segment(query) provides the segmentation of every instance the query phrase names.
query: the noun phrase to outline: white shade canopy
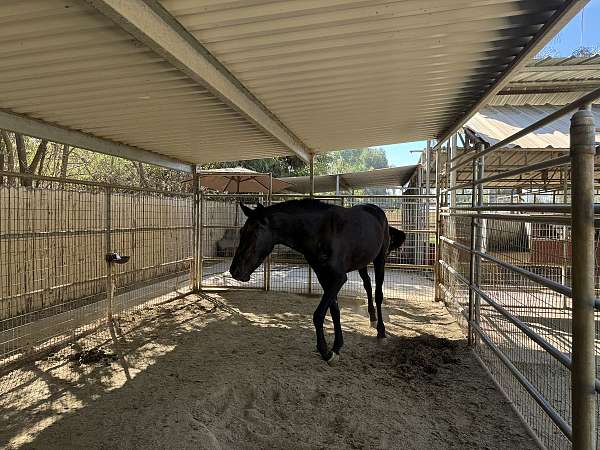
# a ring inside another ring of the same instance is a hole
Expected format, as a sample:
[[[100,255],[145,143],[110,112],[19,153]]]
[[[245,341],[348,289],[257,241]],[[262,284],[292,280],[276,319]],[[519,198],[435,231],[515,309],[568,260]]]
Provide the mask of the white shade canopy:
[[[269,187],[272,182],[272,193],[280,192],[289,186],[289,183],[275,178],[271,178],[271,174],[257,172],[241,167],[204,170],[199,173],[201,186],[221,192],[236,193],[269,193]]]

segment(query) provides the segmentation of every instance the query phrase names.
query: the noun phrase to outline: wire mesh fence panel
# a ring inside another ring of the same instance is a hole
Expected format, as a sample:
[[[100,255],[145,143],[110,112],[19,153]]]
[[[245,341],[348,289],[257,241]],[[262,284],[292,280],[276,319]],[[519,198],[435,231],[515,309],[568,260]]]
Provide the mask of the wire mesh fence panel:
[[[108,294],[106,252],[115,251],[131,256],[130,262],[116,269],[114,279],[117,289],[113,305],[115,313],[125,313],[149,300],[178,289],[188,289],[191,258],[191,196],[181,193],[163,193],[140,190],[118,191],[104,185],[87,182],[46,179],[42,183],[33,183],[33,187],[22,187],[18,182],[0,187],[0,367],[71,340],[77,335],[91,331],[106,322]]]
[[[444,301],[466,333],[472,333],[475,352],[514,406],[545,447],[555,449],[569,448],[570,444],[571,414],[572,301],[569,295],[572,275],[570,212],[555,208],[549,212],[543,207],[568,202],[568,183],[562,179],[560,185],[530,186],[524,182],[517,187],[462,189],[451,190],[441,197],[445,204],[440,223],[440,288]],[[473,174],[461,173],[463,181],[473,180]],[[600,329],[596,324],[596,354]]]
[[[193,244],[192,233],[192,219],[193,197],[188,194],[154,194],[143,192],[129,192],[112,188],[110,220],[111,227],[110,246],[112,251],[132,257],[127,264],[114,266],[114,281],[116,289],[113,307],[115,313],[145,306],[154,300],[162,300],[162,296],[174,292],[188,292],[190,288]]]
[[[302,293],[323,294],[316,275],[299,252],[282,245],[276,245],[267,260],[253,274],[249,282],[242,283],[232,279],[228,272],[232,257],[239,242],[239,231],[245,222],[245,217],[237,205],[240,201],[251,203],[265,199],[250,195],[203,194],[203,287],[265,288],[269,290]],[[432,199],[419,198],[378,196],[319,196],[320,201],[340,206],[349,207],[366,203],[376,204],[384,210],[391,225],[406,232],[407,239],[403,246],[388,256],[384,289],[386,296],[400,298],[409,296],[429,300],[433,298],[433,262],[435,251],[435,231],[429,228],[434,222],[434,212]],[[366,295],[358,272],[350,272],[346,283],[340,292],[340,296],[362,296]],[[294,200],[307,199],[306,195],[274,194],[270,200],[271,204]]]
[[[262,195],[242,194],[216,194],[204,193],[202,197],[201,213],[202,267],[202,286],[207,288],[214,287],[265,288],[265,264],[261,264],[251,276],[250,280],[245,283],[235,280],[229,273],[229,269],[239,242],[240,231],[246,221],[246,217],[240,207],[240,203],[247,204],[251,207],[258,202],[265,203],[266,197]]]
[[[390,252],[387,256],[384,283],[384,296],[391,298],[413,298],[417,300],[429,301],[433,300],[433,266],[435,251],[435,209],[432,199],[421,196],[350,196],[344,198],[344,205],[350,207],[361,204],[373,204],[378,206],[385,212],[389,225],[402,231],[406,234],[406,239],[401,247]],[[357,272],[353,272],[348,275],[348,281],[340,291],[340,295],[365,295],[362,281]],[[373,271],[370,266],[369,271],[370,277],[374,281]]]

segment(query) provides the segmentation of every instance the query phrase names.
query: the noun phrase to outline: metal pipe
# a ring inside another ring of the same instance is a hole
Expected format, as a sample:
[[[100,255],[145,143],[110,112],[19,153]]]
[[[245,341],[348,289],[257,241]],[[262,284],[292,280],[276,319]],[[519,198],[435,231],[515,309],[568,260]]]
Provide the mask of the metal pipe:
[[[527,135],[532,132],[554,121],[571,112],[576,110],[582,106],[590,104],[593,101],[600,98],[600,87],[573,102],[563,107],[551,114],[506,138],[491,146],[479,153],[470,156],[459,163],[450,167],[450,171],[455,171],[477,157],[486,155],[493,151],[506,146],[508,144]]]
[[[470,248],[469,271],[469,289],[468,322],[469,327],[468,336],[468,342],[471,347],[475,345],[475,337],[470,323],[479,323],[478,304],[478,296],[473,286],[479,286],[481,265],[481,259],[477,254],[481,249],[481,232],[479,220],[476,216],[471,218],[470,233]],[[481,206],[482,200],[480,189],[476,189],[476,183],[481,174],[481,164],[479,159],[474,159],[472,166],[471,206]],[[483,144],[479,143],[475,147],[476,151],[480,151],[483,147]],[[451,196],[456,194],[452,191]]]
[[[527,324],[512,314],[505,308],[494,300],[479,287],[473,286],[480,296],[503,316],[511,322],[533,341],[546,351],[564,366],[570,370],[572,366],[572,360],[564,353],[559,350],[549,342],[530,328]],[[460,281],[464,284],[468,286],[468,280],[445,261],[440,261],[441,265]],[[596,392],[600,393],[600,380],[595,379],[595,388]]]
[[[531,280],[560,294],[572,297],[572,292],[570,288],[527,270],[501,260],[488,254],[480,252],[473,251],[476,254],[489,261],[493,262],[502,267],[513,272],[523,276]],[[458,249],[467,252],[471,252],[472,250],[468,247],[442,235],[439,239]]]
[[[199,177],[197,165],[193,165],[192,170],[192,190],[194,195],[193,198],[192,216],[193,238],[192,240],[193,244],[193,266],[191,272],[191,284],[192,290],[196,292],[199,291],[199,285],[198,283],[199,275],[200,257],[199,250]]]
[[[509,221],[525,222],[530,223],[540,223],[560,225],[571,225],[571,218],[567,216],[545,215],[535,215],[513,214],[483,213],[461,213],[459,217],[480,217],[486,219]],[[595,226],[600,228],[600,219],[595,219]],[[441,216],[449,216],[453,214],[448,212],[441,212]]]
[[[561,282],[563,285],[567,285],[567,267],[568,261],[567,257],[568,253],[568,245],[567,236],[568,228],[566,223],[562,228],[562,253],[561,276]],[[568,172],[567,168],[563,168],[562,172],[563,180],[563,203],[568,205]],[[563,297],[563,305],[564,309],[568,309],[567,297]],[[597,225],[595,220],[594,227],[598,226]]]
[[[571,213],[571,206],[562,204],[512,204],[504,204],[486,205],[474,207],[461,207],[449,208],[456,211],[507,211],[530,212],[557,213],[562,213],[567,214]],[[593,204],[593,210],[594,214],[600,214],[600,204]]]
[[[271,271],[272,259],[271,255],[268,255],[265,261],[265,265],[264,269],[265,273],[264,285],[265,291],[270,291]],[[266,205],[270,206],[272,203],[272,199],[273,179],[272,172],[269,175],[269,188]]]
[[[545,450],[546,448],[539,437],[519,410],[504,388],[494,376],[486,364],[476,352],[473,352],[475,358],[488,377],[493,383],[509,405],[517,417],[520,419],[521,423],[531,437],[536,443],[540,450]]]
[[[511,170],[493,174],[478,180],[477,180],[476,184],[484,184],[488,182],[494,181],[513,176],[519,175],[524,173],[536,171],[570,164],[571,160],[570,155],[566,155],[556,158],[555,158],[538,163],[524,166]],[[448,189],[446,191],[461,189],[470,188],[473,183],[463,183]]]
[[[199,256],[198,254],[199,265],[197,277],[198,281],[198,289],[202,290],[203,281],[204,253],[204,194],[202,188],[202,180],[200,176],[198,181],[199,201],[199,216],[198,239],[199,243],[198,248]]]
[[[105,190],[105,256],[112,252],[111,232],[112,216],[112,189],[108,186]],[[107,318],[109,322],[112,321],[112,315],[114,294],[113,275],[113,264],[106,259],[106,281],[107,303]]]
[[[407,199],[417,199],[428,198],[432,199],[436,197],[434,194],[429,195],[407,194],[390,195],[386,194],[368,194],[354,195],[350,194],[330,195],[318,195],[314,195],[320,199],[328,199],[351,198],[384,198]],[[281,194],[277,193],[279,194],[274,194],[274,197],[279,198],[295,198],[302,197],[308,194]],[[232,196],[232,194],[219,194],[219,198],[220,197]]]
[[[572,168],[572,255],[577,255],[572,261],[573,310],[572,327],[572,342],[573,366],[571,379],[572,401],[573,450],[596,449],[596,423],[595,366],[594,279],[595,260],[594,231],[594,158],[595,125],[590,108],[580,110],[573,115],[570,128]]]
[[[448,144],[448,159],[452,159],[456,153],[456,136],[454,135],[449,139]],[[452,187],[456,185],[457,176],[456,172],[451,171],[449,166],[448,178],[449,176],[448,183],[448,188]],[[456,194],[453,190],[450,195],[449,204],[450,207],[456,207]]]
[[[485,219],[477,218],[475,222],[475,249],[478,253],[475,255],[474,274],[474,282],[477,288],[480,286],[481,280],[481,257],[478,255],[485,252],[486,226]],[[478,181],[485,176],[485,157],[483,156],[475,160],[475,166],[477,173],[476,178],[474,175],[474,181]],[[481,206],[483,203],[483,184],[478,184],[473,186],[473,191],[472,195],[476,195],[476,202],[477,206]],[[480,297],[477,290],[475,290],[474,315],[474,320],[478,325],[480,322]]]
[[[310,193],[310,197],[313,198],[314,196],[314,153],[311,153],[309,161],[309,171]],[[312,271],[310,265],[308,265],[308,293],[311,294],[312,292]]]
[[[310,197],[314,197],[315,192],[314,179],[314,159],[315,157],[314,153],[310,153],[309,164],[309,175],[310,193]]]
[[[477,286],[473,286],[479,295],[491,306],[511,322],[529,338],[545,350],[559,362],[570,370],[572,363],[571,359],[566,354],[562,352],[545,339],[530,328],[525,322],[513,315],[505,308],[494,300],[481,289]],[[451,266],[445,261],[440,261],[441,265],[460,281],[464,284],[468,286],[469,282],[465,277]],[[600,380],[595,380],[595,390],[600,393]]]
[[[549,403],[537,389],[522,373],[486,334],[479,325],[474,323],[473,328],[484,342],[505,365],[517,380],[528,392],[532,397],[563,433],[570,440],[573,433],[571,427]]]
[[[440,274],[440,267],[438,261],[440,257],[439,250],[439,239],[441,227],[440,202],[440,179],[439,175],[440,169],[440,148],[435,153],[435,188],[434,186],[435,194],[435,232],[434,265],[434,301],[438,302],[443,300],[439,287],[441,279]],[[431,150],[431,141],[427,140],[427,148]]]

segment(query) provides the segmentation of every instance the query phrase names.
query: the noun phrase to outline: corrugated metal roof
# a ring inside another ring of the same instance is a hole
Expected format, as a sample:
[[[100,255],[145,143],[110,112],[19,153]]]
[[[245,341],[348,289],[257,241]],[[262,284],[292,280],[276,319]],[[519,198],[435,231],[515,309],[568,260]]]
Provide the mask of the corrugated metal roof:
[[[486,142],[492,145],[506,138],[559,109],[557,106],[490,106],[483,109],[467,122],[466,127]],[[565,149],[569,148],[570,115],[566,115],[557,120],[514,142],[509,147],[517,146],[523,148],[546,148]],[[593,111],[596,124],[600,124],[600,107],[594,106]],[[597,141],[600,142],[600,134],[597,134]]]
[[[513,76],[510,83],[497,95],[491,100],[490,105],[497,106],[511,105],[515,106],[530,105],[565,105],[574,101],[588,92],[600,86],[600,55],[589,57],[548,58],[535,60]],[[600,104],[600,98],[595,102]]]
[[[353,0],[258,2],[163,0],[163,5],[244,84],[311,148],[329,150],[393,143],[433,137],[441,133],[462,115],[486,89],[563,2],[507,1],[474,2],[470,1],[441,2],[436,0],[404,1],[374,0]]]
[[[18,113],[134,146],[175,157],[189,162],[266,157],[292,153],[282,145],[211,94],[202,86],[192,80],[83,1],[33,0],[29,1],[3,1],[0,10],[0,57],[2,64],[0,75],[0,107]]]
[[[354,189],[362,189],[366,187],[399,187],[405,185],[409,180],[418,166],[416,165],[371,170],[360,172],[315,176],[314,179],[315,192],[335,192],[339,178],[339,186],[341,190]],[[287,190],[292,192],[301,193],[310,193],[310,177],[306,176],[301,176],[297,177],[283,177],[279,179],[292,185]]]
[[[280,0],[163,0],[156,3],[165,7],[204,47],[306,145],[319,151],[375,145],[435,137],[456,123],[496,81],[530,42],[545,31],[544,25],[584,5],[583,1],[488,0],[484,2],[424,0]],[[176,67],[164,52],[154,51],[114,22],[88,4],[117,3],[98,0],[3,0],[0,12],[0,57],[4,66],[0,73],[1,109],[191,162],[256,158],[292,154],[286,147],[211,90]]]

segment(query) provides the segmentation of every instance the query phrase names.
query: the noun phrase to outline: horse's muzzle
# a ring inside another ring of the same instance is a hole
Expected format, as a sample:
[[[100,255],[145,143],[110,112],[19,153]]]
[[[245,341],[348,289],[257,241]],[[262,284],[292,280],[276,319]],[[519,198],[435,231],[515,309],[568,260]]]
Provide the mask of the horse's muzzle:
[[[242,274],[240,271],[233,268],[230,268],[230,273],[233,278],[238,281],[243,282],[247,282],[251,279],[249,274]]]

